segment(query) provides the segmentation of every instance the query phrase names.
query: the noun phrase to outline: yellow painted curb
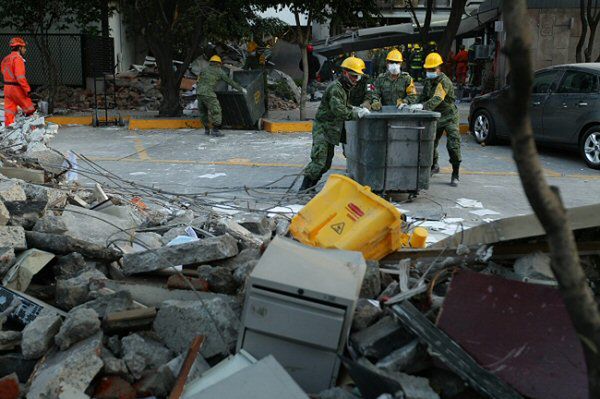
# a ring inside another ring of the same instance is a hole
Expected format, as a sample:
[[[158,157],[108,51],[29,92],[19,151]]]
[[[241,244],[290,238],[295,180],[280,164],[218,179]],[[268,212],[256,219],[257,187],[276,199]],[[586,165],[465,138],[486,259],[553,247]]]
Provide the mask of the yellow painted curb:
[[[264,118],[262,122],[263,126],[263,130],[270,133],[292,133],[307,132],[311,132],[313,124],[312,121],[276,121],[265,119]]]
[[[144,119],[138,119],[132,118],[129,122],[129,130],[145,130],[168,129],[183,129],[185,128],[198,129],[202,127],[202,122],[198,119],[162,119],[158,118]]]
[[[44,119],[48,122],[56,123],[61,126],[70,125],[92,125],[92,115],[82,115],[78,116],[51,116]],[[131,116],[127,115],[122,115],[122,120],[129,120]],[[117,118],[117,116],[109,116],[108,120],[113,120]],[[100,115],[99,121],[104,121],[107,119]]]

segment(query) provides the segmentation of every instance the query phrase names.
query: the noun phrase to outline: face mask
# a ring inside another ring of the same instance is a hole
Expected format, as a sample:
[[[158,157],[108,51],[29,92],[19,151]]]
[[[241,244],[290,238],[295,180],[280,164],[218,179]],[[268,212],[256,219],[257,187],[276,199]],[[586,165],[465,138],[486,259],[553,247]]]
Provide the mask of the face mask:
[[[395,75],[399,74],[401,69],[399,64],[395,64],[391,63],[392,64],[388,64],[387,68],[390,74]]]
[[[430,79],[434,79],[438,77],[438,76],[436,72],[426,72],[426,78]]]

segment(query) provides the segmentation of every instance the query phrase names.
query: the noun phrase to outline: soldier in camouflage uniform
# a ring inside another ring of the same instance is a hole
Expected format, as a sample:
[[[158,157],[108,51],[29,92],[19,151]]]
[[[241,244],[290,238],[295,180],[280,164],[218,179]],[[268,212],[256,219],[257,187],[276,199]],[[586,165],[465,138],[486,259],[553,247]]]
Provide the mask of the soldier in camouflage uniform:
[[[313,141],[311,153],[311,161],[304,170],[304,178],[299,191],[306,190],[315,186],[323,175],[330,169],[333,159],[335,146],[340,143],[345,120],[355,120],[369,114],[369,110],[361,107],[354,107],[349,104],[348,95],[351,89],[360,81],[363,74],[364,62],[357,57],[348,57],[341,64],[342,76],[329,85],[325,91],[315,117],[312,133]]]
[[[236,90],[245,94],[248,92],[243,87],[228,76],[221,68],[221,58],[215,55],[210,58],[210,65],[199,74],[196,89],[197,93],[200,118],[205,128],[205,134],[220,137],[224,135],[218,130],[222,122],[222,114],[220,105],[215,92],[215,88],[219,81],[223,81],[235,88]]]
[[[423,104],[420,108],[441,113],[441,117],[437,123],[437,130],[434,145],[434,157],[432,169],[432,174],[439,173],[438,157],[439,158],[437,147],[445,130],[447,134],[447,147],[452,167],[451,185],[457,187],[459,180],[459,169],[461,161],[461,139],[459,129],[459,114],[455,102],[454,87],[451,80],[442,72],[440,67],[443,63],[441,56],[437,53],[431,53],[426,58],[424,66],[427,78],[421,95],[418,101]]]
[[[402,104],[411,104],[416,102],[417,94],[413,80],[409,74],[401,71],[401,67],[403,60],[402,53],[394,48],[387,56],[387,72],[381,75],[375,80],[372,103],[372,110],[381,110],[382,105],[392,105],[399,106]]]

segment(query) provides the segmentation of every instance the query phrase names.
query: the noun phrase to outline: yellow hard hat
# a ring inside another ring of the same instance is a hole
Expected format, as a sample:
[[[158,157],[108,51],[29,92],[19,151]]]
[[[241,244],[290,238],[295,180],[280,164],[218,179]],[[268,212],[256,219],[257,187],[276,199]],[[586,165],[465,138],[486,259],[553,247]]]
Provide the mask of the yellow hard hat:
[[[221,57],[217,55],[213,55],[209,60],[209,62],[215,62],[222,63],[222,61]]]
[[[412,49],[413,48],[413,44],[411,43],[409,43],[408,46],[409,49]]]
[[[436,45],[436,42],[435,41],[431,41],[430,40],[429,45],[434,46]]]
[[[352,56],[347,58],[342,62],[341,67],[348,70],[358,74],[358,75],[362,75],[364,74],[365,64],[363,60],[357,57]]]
[[[392,49],[388,54],[386,58],[387,61],[402,62],[403,62],[403,58],[402,54],[399,50],[395,49]]]
[[[251,53],[255,51],[258,47],[257,43],[253,41],[251,41],[247,43],[247,51]]]
[[[420,45],[417,43],[415,44],[414,45],[415,50],[416,49],[420,49]]]
[[[426,58],[425,59],[424,68],[429,69],[435,68],[443,64],[443,60],[440,54],[436,53],[437,52],[433,52],[429,54],[428,54]]]

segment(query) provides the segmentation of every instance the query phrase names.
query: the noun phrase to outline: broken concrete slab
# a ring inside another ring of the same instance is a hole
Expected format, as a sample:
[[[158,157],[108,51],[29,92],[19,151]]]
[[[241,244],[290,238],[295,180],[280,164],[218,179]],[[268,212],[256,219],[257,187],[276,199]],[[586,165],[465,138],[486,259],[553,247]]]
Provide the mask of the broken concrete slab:
[[[162,238],[159,234],[151,232],[143,232],[141,233],[136,233],[135,238],[133,242],[133,250],[137,252],[146,250],[151,249],[157,249],[163,246]]]
[[[17,257],[15,263],[5,276],[2,283],[5,287],[15,290],[21,291],[25,291],[29,285],[34,275],[43,269],[55,256],[54,254],[33,248],[25,251]]]
[[[360,298],[357,303],[354,315],[352,322],[352,331],[360,331],[372,325],[376,322],[381,318],[383,313],[381,309],[378,304],[374,304],[368,299],[364,298]]]
[[[122,255],[120,251],[102,246],[88,243],[88,242],[60,234],[43,233],[32,231],[25,232],[27,242],[31,247],[49,251],[56,254],[68,254],[74,252],[80,253],[87,258],[95,259],[108,262],[112,262],[120,259]]]
[[[11,179],[0,181],[0,199],[3,201],[26,201],[28,197],[19,183]]]
[[[152,369],[156,369],[172,360],[175,356],[172,351],[156,340],[135,333],[122,338],[121,342],[123,355],[122,357],[132,375],[137,379],[141,378],[144,371]]]
[[[70,309],[87,301],[90,290],[89,287],[90,281],[95,280],[101,280],[106,279],[106,275],[94,269],[92,270],[86,271],[77,276],[70,279],[62,280],[57,280],[56,285],[56,302],[59,307],[66,309]]]
[[[69,279],[75,277],[79,274],[87,269],[87,264],[85,259],[82,254],[75,252],[62,256],[58,257],[56,261],[53,266],[53,270],[55,275],[58,279]]]
[[[44,202],[20,201],[13,202],[5,202],[4,204],[10,216],[9,224],[15,226],[21,226],[30,231],[35,225],[44,212],[46,203]]]
[[[360,298],[370,298],[368,299],[376,298],[380,294],[381,290],[381,279],[379,267],[379,263],[376,261],[367,261],[367,266],[360,293]]]
[[[19,226],[0,226],[0,247],[11,247],[15,250],[27,250],[27,244],[25,236],[25,231],[23,227]]]
[[[13,350],[19,346],[21,342],[22,334],[20,331],[15,331],[8,330],[4,331],[0,331],[0,351],[8,351]]]
[[[127,275],[153,271],[163,269],[177,265],[189,265],[205,263],[235,256],[238,252],[237,243],[235,239],[228,235],[218,236],[178,245],[162,247],[158,249],[135,253],[127,254],[123,255],[123,273]]]
[[[224,267],[206,265],[202,265],[197,268],[199,277],[207,282],[209,288],[212,292],[231,295],[235,294],[239,286],[232,274],[230,270]]]
[[[236,283],[240,286],[245,283],[248,278],[256,266],[259,260],[250,260],[240,265],[233,271],[233,277]]]
[[[168,243],[174,239],[179,236],[187,236],[186,227],[174,227],[166,232],[162,237],[161,240],[163,244],[163,245],[167,245]]]
[[[16,259],[15,255],[14,248],[10,247],[2,247],[0,250],[0,277],[3,277],[4,275],[10,268],[14,263]]]
[[[106,288],[116,292],[121,291],[126,291],[130,293],[134,301],[150,307],[157,307],[163,302],[168,300],[197,301],[201,299],[209,299],[218,297],[227,302],[229,306],[236,309],[240,307],[240,303],[236,299],[226,295],[218,294],[207,292],[197,292],[189,290],[180,290],[176,289],[170,290],[165,288],[161,285],[155,285],[148,283],[142,283],[131,281],[118,281],[105,279],[107,280],[91,280],[90,289],[94,291]]]
[[[125,291],[120,291],[118,292],[106,295],[99,295],[94,299],[92,299],[73,308],[73,311],[83,308],[93,309],[97,314],[100,319],[104,319],[107,314],[132,309],[136,307],[130,293]],[[91,292],[90,296],[94,294]]]
[[[270,236],[276,228],[276,225],[273,219],[269,218],[264,215],[256,213],[243,213],[241,212],[233,215],[232,219],[237,223],[245,228],[250,231],[250,232],[259,236]]]
[[[182,353],[187,350],[195,336],[202,335],[206,337],[204,344],[201,350],[202,355],[207,358],[233,350],[235,346],[240,323],[238,314],[233,311],[227,302],[218,297],[197,301],[176,301],[172,300],[166,301],[161,305],[154,323],[153,328],[169,348],[178,353]]]
[[[97,314],[93,309],[85,308],[81,308],[70,311],[62,324],[57,335],[55,337],[55,342],[62,351],[64,351],[76,343],[86,339],[100,330],[100,321]]]
[[[62,217],[51,214],[48,214],[41,218],[38,219],[33,227],[32,231],[43,233],[52,234],[64,234],[68,229],[65,222]]]
[[[103,247],[107,247],[113,240],[126,239],[131,235],[122,231],[129,231],[133,232],[135,225],[131,219],[122,219],[103,213],[78,207],[71,205],[67,205],[63,210],[61,218],[65,225],[67,230],[64,234],[70,237]]]
[[[5,225],[9,222],[11,218],[11,214],[2,201],[0,201],[0,225],[4,226]]]
[[[54,342],[54,337],[58,332],[62,323],[62,318],[57,314],[48,314],[39,316],[25,327],[23,331],[23,335],[21,348],[24,359],[37,359],[43,356],[50,348]]]
[[[414,338],[411,333],[394,320],[392,316],[386,316],[373,325],[367,328],[352,334],[350,338],[354,348],[363,356],[376,359],[381,359],[395,350],[402,347],[412,341]]]
[[[189,226],[195,218],[195,213],[191,210],[184,210],[186,211],[181,210],[183,211],[178,211],[175,216],[170,220],[169,220],[168,224],[173,226],[178,225]]]
[[[104,374],[109,374],[116,375],[127,376],[129,372],[126,365],[125,361],[116,357],[109,349],[103,348],[102,350],[101,357],[104,364],[103,369]]]
[[[232,220],[225,217],[216,224],[215,228],[219,234],[229,234],[240,242],[244,247],[251,248],[259,248],[263,247],[270,237],[262,237],[254,234],[244,227]]]
[[[402,372],[410,374],[421,372],[431,366],[431,359],[426,350],[422,345],[420,345],[417,338],[406,345],[394,351],[376,363],[376,367],[377,367],[388,372]]]
[[[31,378],[31,385],[26,399],[39,399],[54,398],[58,397],[61,390],[61,385],[65,383],[78,391],[85,391],[93,379],[101,369],[103,365],[100,355],[102,344],[102,334],[98,333],[72,346],[67,351],[59,351],[53,348],[38,365]]]
[[[46,204],[46,207],[60,208],[66,205],[68,197],[67,192],[57,189],[37,184],[33,184],[22,181],[17,182],[22,188],[26,196],[28,202],[42,202]]]

